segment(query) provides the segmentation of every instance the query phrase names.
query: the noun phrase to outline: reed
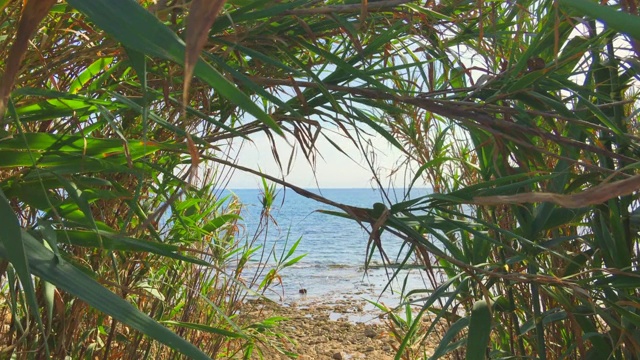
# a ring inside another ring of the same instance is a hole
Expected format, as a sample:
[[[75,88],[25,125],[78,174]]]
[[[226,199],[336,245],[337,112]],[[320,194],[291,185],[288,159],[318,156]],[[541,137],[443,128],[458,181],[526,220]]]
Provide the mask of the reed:
[[[467,46],[484,60],[474,62],[473,71],[493,75],[481,85],[470,71],[456,72],[454,67],[436,74],[432,82],[444,101],[463,102],[459,113],[449,109],[449,116],[427,110],[390,119],[386,124],[420,165],[414,180],[427,179],[434,192],[412,200],[389,205],[382,230],[393,232],[413,246],[414,255],[424,266],[430,282],[425,289],[406,293],[419,316],[431,315],[432,323],[421,326],[413,314],[391,322],[391,328],[401,330],[410,322],[417,325],[403,336],[397,358],[414,353],[416,344],[435,334],[441,338],[434,354],[421,354],[426,358],[448,358],[631,359],[638,358],[638,232],[634,224],[638,206],[635,184],[626,190],[623,185],[634,180],[638,161],[636,65],[637,55],[621,24],[640,24],[640,18],[626,13],[632,10],[622,1],[623,11],[586,1],[522,2],[512,8],[483,7],[463,24],[462,17],[446,41]],[[604,19],[608,26],[599,26],[592,18]],[[446,331],[436,331],[441,323]],[[457,63],[467,67],[468,60]]]
[[[269,228],[267,207],[274,202],[272,183],[282,184],[307,197],[336,207],[340,215],[355,219],[371,231],[371,249],[381,248],[380,232],[394,233],[411,248],[431,286],[407,295],[406,317],[389,318],[397,342],[398,357],[517,358],[638,358],[638,216],[635,184],[638,153],[637,108],[638,11],[629,0],[606,6],[583,0],[535,0],[505,3],[480,1],[366,1],[358,2],[254,1],[202,2],[110,0],[28,1],[0,1],[0,122],[0,324],[5,358],[166,358],[257,357],[266,345],[286,349],[273,326],[280,318],[248,320],[237,315],[250,287],[277,283],[277,270],[300,258],[291,252],[281,254],[274,270],[264,269],[265,278],[248,276],[246,265],[259,244],[240,232],[239,203],[223,201],[219,194],[237,170],[264,177],[265,230]],[[306,158],[312,171],[322,154],[318,139],[324,139],[348,157],[366,156],[376,185],[382,188],[388,179],[378,179],[366,139],[371,133],[387,140],[411,167],[406,183],[431,184],[434,192],[414,199],[401,199],[359,208],[322,198],[283,180],[297,154]],[[233,160],[236,150],[259,134],[272,140],[271,152],[282,171],[269,175]],[[435,354],[425,354],[420,342],[439,337]],[[351,150],[338,145],[338,136],[352,140]],[[277,137],[284,137],[293,147],[275,147]],[[425,329],[420,316],[433,316]]]

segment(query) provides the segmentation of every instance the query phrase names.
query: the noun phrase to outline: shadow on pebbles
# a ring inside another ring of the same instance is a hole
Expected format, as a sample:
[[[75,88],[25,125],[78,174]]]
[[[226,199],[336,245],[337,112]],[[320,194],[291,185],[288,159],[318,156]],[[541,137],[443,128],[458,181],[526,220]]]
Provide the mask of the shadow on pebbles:
[[[359,300],[338,300],[331,303],[311,302],[295,303],[287,306],[263,301],[250,301],[245,315],[256,318],[266,318],[274,316],[281,316],[289,319],[279,324],[275,331],[284,335],[294,342],[286,348],[292,352],[298,354],[297,359],[305,360],[318,359],[332,359],[336,360],[353,359],[363,359],[382,360],[393,359],[395,355],[395,348],[398,344],[389,332],[389,328],[376,316],[376,312],[366,309],[366,302]],[[273,351],[264,354],[264,359],[290,359],[287,356]]]

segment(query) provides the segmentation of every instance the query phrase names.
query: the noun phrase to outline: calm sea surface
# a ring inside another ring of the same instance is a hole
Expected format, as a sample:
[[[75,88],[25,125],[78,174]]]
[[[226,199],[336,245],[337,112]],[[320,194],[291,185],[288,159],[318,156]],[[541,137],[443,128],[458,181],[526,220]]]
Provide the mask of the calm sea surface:
[[[383,290],[388,282],[388,277],[393,270],[374,266],[365,273],[364,268],[366,249],[369,235],[357,222],[339,217],[321,213],[316,210],[338,210],[303,197],[290,190],[280,190],[270,212],[278,225],[272,223],[266,236],[261,236],[257,243],[264,244],[265,253],[254,256],[254,266],[259,262],[274,263],[271,249],[279,256],[297,240],[301,239],[295,255],[308,254],[302,260],[281,272],[283,284],[275,287],[267,295],[272,299],[285,302],[314,301],[320,298],[337,299],[359,297],[372,300],[380,299],[386,303],[397,302],[398,294],[407,275],[407,289],[425,288],[425,284],[417,270],[403,272],[401,280],[392,282],[392,289]],[[323,189],[314,191],[334,201],[348,205],[371,208],[375,202],[381,202],[380,194],[374,189]],[[260,221],[261,199],[259,190],[242,189],[230,191],[239,197],[245,208],[242,214],[246,228],[245,236],[252,237]],[[392,262],[402,261],[406,252],[399,239],[383,233],[382,240],[385,251]],[[427,189],[412,190],[412,197],[428,194]],[[381,257],[376,253],[371,264],[378,265],[382,264]],[[307,295],[302,297],[299,293],[299,289],[307,289]],[[396,195],[403,196],[400,190]]]

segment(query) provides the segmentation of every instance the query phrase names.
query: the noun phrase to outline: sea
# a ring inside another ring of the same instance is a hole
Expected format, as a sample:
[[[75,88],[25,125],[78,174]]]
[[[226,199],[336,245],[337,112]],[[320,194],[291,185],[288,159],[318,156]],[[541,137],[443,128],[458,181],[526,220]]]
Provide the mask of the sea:
[[[262,249],[254,254],[250,266],[256,269],[263,265],[271,266],[288,253],[292,246],[299,240],[298,246],[289,259],[305,254],[298,262],[279,271],[277,280],[264,295],[275,301],[287,304],[323,301],[327,302],[358,298],[394,306],[403,300],[402,296],[412,290],[429,288],[420,270],[416,268],[400,271],[394,279],[395,266],[406,258],[408,246],[391,234],[383,233],[381,239],[384,250],[390,262],[387,267],[377,251],[367,267],[365,266],[369,233],[356,221],[320,212],[320,210],[340,210],[304,197],[291,190],[279,189],[276,193],[276,197],[270,210],[271,217],[267,233],[261,233],[255,240],[255,245],[262,245]],[[242,215],[245,241],[252,241],[261,221],[262,203],[260,190],[248,189],[228,190],[243,203]],[[308,190],[339,203],[360,207],[371,208],[375,202],[383,202],[380,191],[368,188],[331,189]],[[387,192],[391,198],[399,201],[403,199],[404,193],[403,189],[393,189]],[[429,189],[412,189],[411,196],[420,196],[429,194]],[[408,264],[416,264],[415,259],[410,256]]]

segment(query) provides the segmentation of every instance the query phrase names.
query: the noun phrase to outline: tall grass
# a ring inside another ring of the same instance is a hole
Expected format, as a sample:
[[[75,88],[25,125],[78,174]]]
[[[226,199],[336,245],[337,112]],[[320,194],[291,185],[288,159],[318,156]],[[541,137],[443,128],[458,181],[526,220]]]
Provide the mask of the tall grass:
[[[637,10],[629,0],[604,6],[586,0],[497,2],[433,1],[322,2],[282,1],[181,2],[114,0],[0,1],[0,48],[3,76],[0,85],[0,227],[2,297],[3,357],[186,357],[249,356],[279,334],[269,333],[274,319],[257,324],[235,323],[238,304],[244,295],[243,266],[254,249],[241,247],[237,237],[238,205],[226,207],[213,189],[225,186],[235,170],[251,172],[336,208],[370,228],[372,245],[380,246],[380,231],[393,232],[411,246],[432,282],[432,288],[410,294],[422,311],[408,319],[397,319],[398,357],[421,356],[420,342],[443,324],[445,330],[433,357],[500,358],[635,358],[638,352],[636,163],[638,151],[637,116]],[[333,141],[336,133],[347,138],[366,157],[365,131],[385,138],[415,166],[407,183],[427,182],[435,192],[416,199],[359,208],[326,200],[283,180],[297,152],[313,166],[320,157],[317,140],[323,138],[352,159],[357,155]],[[228,158],[239,145],[259,133],[287,138],[295,149],[269,148],[284,174],[265,174]],[[425,330],[419,317],[431,313],[435,319]],[[220,8],[221,16],[207,29]],[[204,167],[216,169],[205,177]]]
[[[58,229],[55,222],[40,219],[33,225],[34,235],[56,239],[61,263],[72,264],[84,270],[95,285],[101,284],[151,318],[173,330],[177,335],[198,346],[199,350],[211,357],[249,356],[267,347],[285,350],[274,332],[268,330],[276,319],[238,317],[248,295],[265,290],[253,273],[261,271],[272,271],[270,267],[245,269],[261,246],[256,240],[246,241],[239,230],[241,205],[234,197],[216,198],[211,184],[197,189],[186,189],[153,224],[156,234],[133,238],[117,232]],[[144,358],[163,359],[180,358],[179,352],[161,346],[127,325],[127,318],[122,320],[98,312],[69,293],[44,281],[36,282],[36,299],[42,305],[45,334],[40,332],[27,312],[26,300],[12,267],[8,267],[3,284],[2,310],[3,326],[3,357],[29,358],[45,356],[45,342],[51,358]],[[126,207],[120,198],[96,200],[96,219],[108,218],[115,224],[97,223],[103,229],[116,227],[120,221],[126,221]],[[139,212],[148,213],[162,205],[168,195],[177,190],[168,178],[158,184],[157,192],[148,192],[141,196]],[[279,269],[284,264],[272,264]],[[113,217],[101,217],[106,213]]]
[[[413,344],[428,339],[442,323],[446,326],[433,355],[422,348],[422,356],[436,358],[447,355],[453,358],[637,359],[640,348],[638,333],[638,234],[635,226],[638,152],[637,115],[637,55],[634,41],[620,33],[631,29],[620,24],[640,24],[640,18],[586,1],[546,2],[521,2],[511,7],[468,5],[477,9],[473,16],[460,9],[447,41],[465,46],[483,60],[472,62],[477,75],[465,70],[454,82],[452,69],[433,77],[434,97],[453,108],[436,112],[429,109],[388,120],[388,126],[421,165],[415,180],[427,178],[435,193],[405,203],[391,204],[382,229],[395,233],[414,246],[415,257],[421,261],[432,280],[429,288],[408,292],[421,317],[430,314],[433,322],[425,327],[413,319],[414,328],[406,330],[397,357],[416,356]],[[407,326],[396,319],[390,324],[394,330]],[[602,26],[583,14],[603,19],[608,26]],[[472,56],[458,65],[469,68]],[[487,82],[476,83],[484,72]]]
[[[194,104],[180,117],[173,83],[181,78],[172,74],[180,67],[156,58],[159,44],[166,45],[161,38],[144,39],[134,47],[122,46],[94,25],[109,20],[113,36],[132,46],[139,38],[120,39],[126,24],[141,25],[152,34],[162,34],[179,49],[168,57],[178,62],[182,42],[168,26],[134,2],[97,2],[80,8],[88,18],[66,3],[40,7],[32,1],[23,7],[19,2],[2,2],[3,56],[10,63],[24,57],[19,72],[12,74],[7,64],[3,79],[4,86],[16,81],[10,97],[4,99],[0,165],[0,203],[2,232],[0,246],[2,358],[170,358],[249,357],[267,347],[283,348],[278,334],[270,330],[279,319],[238,318],[239,311],[247,295],[266,288],[245,265],[259,248],[258,237],[247,242],[241,230],[240,205],[236,199],[218,197],[214,189],[223,186],[229,174],[198,163],[198,154],[215,154],[214,146],[205,144],[202,136],[225,137],[220,130],[240,137],[249,132],[208,115],[219,106],[204,108],[195,102],[212,96],[204,85],[192,86]],[[17,56],[15,49],[31,35],[15,23],[37,23],[37,14],[47,18],[32,40],[37,46]],[[250,98],[233,87],[219,91],[238,102]],[[195,75],[214,81],[218,70],[198,66]],[[264,119],[266,113],[252,105],[240,107]],[[220,104],[230,110],[235,106],[218,97]],[[286,264],[275,263],[277,270],[293,263],[291,257]],[[108,19],[114,12],[124,17]],[[274,193],[264,195],[273,201]],[[262,129],[257,123],[250,128]]]

